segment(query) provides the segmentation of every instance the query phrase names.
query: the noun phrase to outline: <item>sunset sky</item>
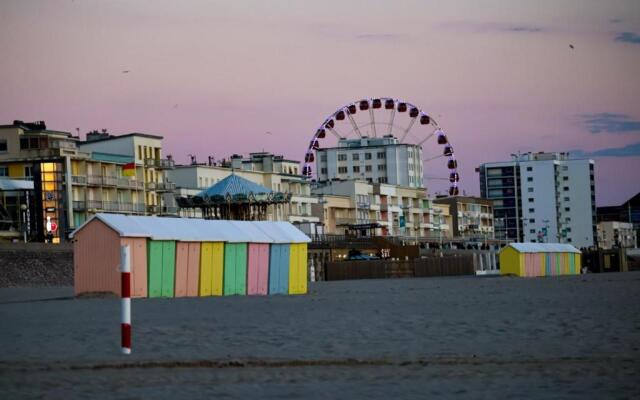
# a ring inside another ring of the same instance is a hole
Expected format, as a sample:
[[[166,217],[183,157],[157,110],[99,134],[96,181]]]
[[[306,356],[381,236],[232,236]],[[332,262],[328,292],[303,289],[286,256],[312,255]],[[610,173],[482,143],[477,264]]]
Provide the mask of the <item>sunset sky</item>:
[[[580,157],[593,157],[596,161],[596,189],[598,206],[619,204],[640,190],[640,0],[438,1],[158,1],[13,1],[1,0],[0,9],[0,122],[45,120],[50,129],[84,133],[105,127],[113,134],[141,132],[165,136],[164,152],[185,163],[190,152],[204,162],[209,154],[221,159],[232,154],[266,150],[301,160],[311,137],[324,118],[346,103],[368,97],[393,97],[408,100],[437,118],[450,137],[460,162],[461,186],[469,194],[479,194],[476,166],[484,162],[508,160],[517,151],[569,151]]]

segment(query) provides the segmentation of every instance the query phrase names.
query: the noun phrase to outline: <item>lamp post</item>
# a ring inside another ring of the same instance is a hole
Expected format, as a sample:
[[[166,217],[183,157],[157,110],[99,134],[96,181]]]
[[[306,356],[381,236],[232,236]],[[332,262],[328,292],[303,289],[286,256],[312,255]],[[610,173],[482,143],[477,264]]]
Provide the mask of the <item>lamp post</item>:
[[[27,241],[27,231],[26,216],[26,212],[27,208],[26,204],[22,204],[20,205],[21,215],[21,229],[23,233],[23,238],[25,244]]]

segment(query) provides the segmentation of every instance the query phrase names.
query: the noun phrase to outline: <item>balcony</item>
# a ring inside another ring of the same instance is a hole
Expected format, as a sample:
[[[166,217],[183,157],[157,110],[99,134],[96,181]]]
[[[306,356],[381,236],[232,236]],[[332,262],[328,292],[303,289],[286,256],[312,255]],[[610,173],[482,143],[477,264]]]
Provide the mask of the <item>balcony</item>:
[[[74,184],[83,185],[87,184],[87,176],[74,176],[76,175],[72,176],[72,183]]]
[[[179,210],[180,209],[176,206],[157,206],[158,208],[158,214],[161,215],[177,215]]]
[[[176,187],[175,183],[171,182],[159,182],[154,185],[156,185],[156,189],[155,190],[159,192],[165,192],[174,191]]]
[[[148,158],[150,159],[145,159],[144,165],[149,168],[164,169],[173,169],[175,168],[175,164],[174,160],[166,159],[156,159]]]
[[[84,201],[80,201],[74,200],[73,203],[73,210],[76,211],[82,211],[86,210],[86,202]]]
[[[91,210],[92,209],[101,210],[103,209],[103,205],[101,200],[89,200],[85,203],[87,203],[87,209]]]
[[[103,176],[102,178],[102,182],[103,186],[117,186],[118,182],[118,178],[114,176]]]
[[[357,220],[354,218],[336,218],[336,226],[353,225],[357,223]]]
[[[102,177],[97,175],[89,175],[86,177],[86,181],[88,185],[97,186],[102,186]]]
[[[146,189],[149,190],[155,190],[156,188],[156,183],[154,182],[146,182]]]

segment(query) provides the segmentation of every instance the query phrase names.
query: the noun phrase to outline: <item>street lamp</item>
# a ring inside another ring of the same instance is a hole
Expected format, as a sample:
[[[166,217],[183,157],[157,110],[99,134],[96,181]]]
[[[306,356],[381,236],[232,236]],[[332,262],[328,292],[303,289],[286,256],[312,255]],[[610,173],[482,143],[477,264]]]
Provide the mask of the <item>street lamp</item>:
[[[20,206],[22,219],[21,224],[21,229],[23,233],[23,239],[26,244],[27,241],[27,233],[26,216],[26,212],[27,208],[26,204],[21,204]]]

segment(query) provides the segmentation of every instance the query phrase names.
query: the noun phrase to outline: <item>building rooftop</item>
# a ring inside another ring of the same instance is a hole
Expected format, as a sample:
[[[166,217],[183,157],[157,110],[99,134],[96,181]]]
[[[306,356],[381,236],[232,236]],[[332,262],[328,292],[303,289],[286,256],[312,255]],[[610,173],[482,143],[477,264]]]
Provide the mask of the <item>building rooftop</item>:
[[[101,132],[103,133],[98,133],[98,137],[88,140],[79,142],[79,145],[89,144],[93,143],[126,138],[134,136],[156,139],[162,140],[164,138],[161,136],[143,133],[139,133],[137,132],[119,135],[111,135],[105,132]],[[93,133],[91,132],[87,134],[88,136]]]
[[[272,193],[273,191],[270,189],[234,174],[232,174],[216,183],[212,186],[195,195],[202,198],[207,197],[221,196],[223,197],[232,196],[240,194],[247,195],[251,194],[255,195]]]

